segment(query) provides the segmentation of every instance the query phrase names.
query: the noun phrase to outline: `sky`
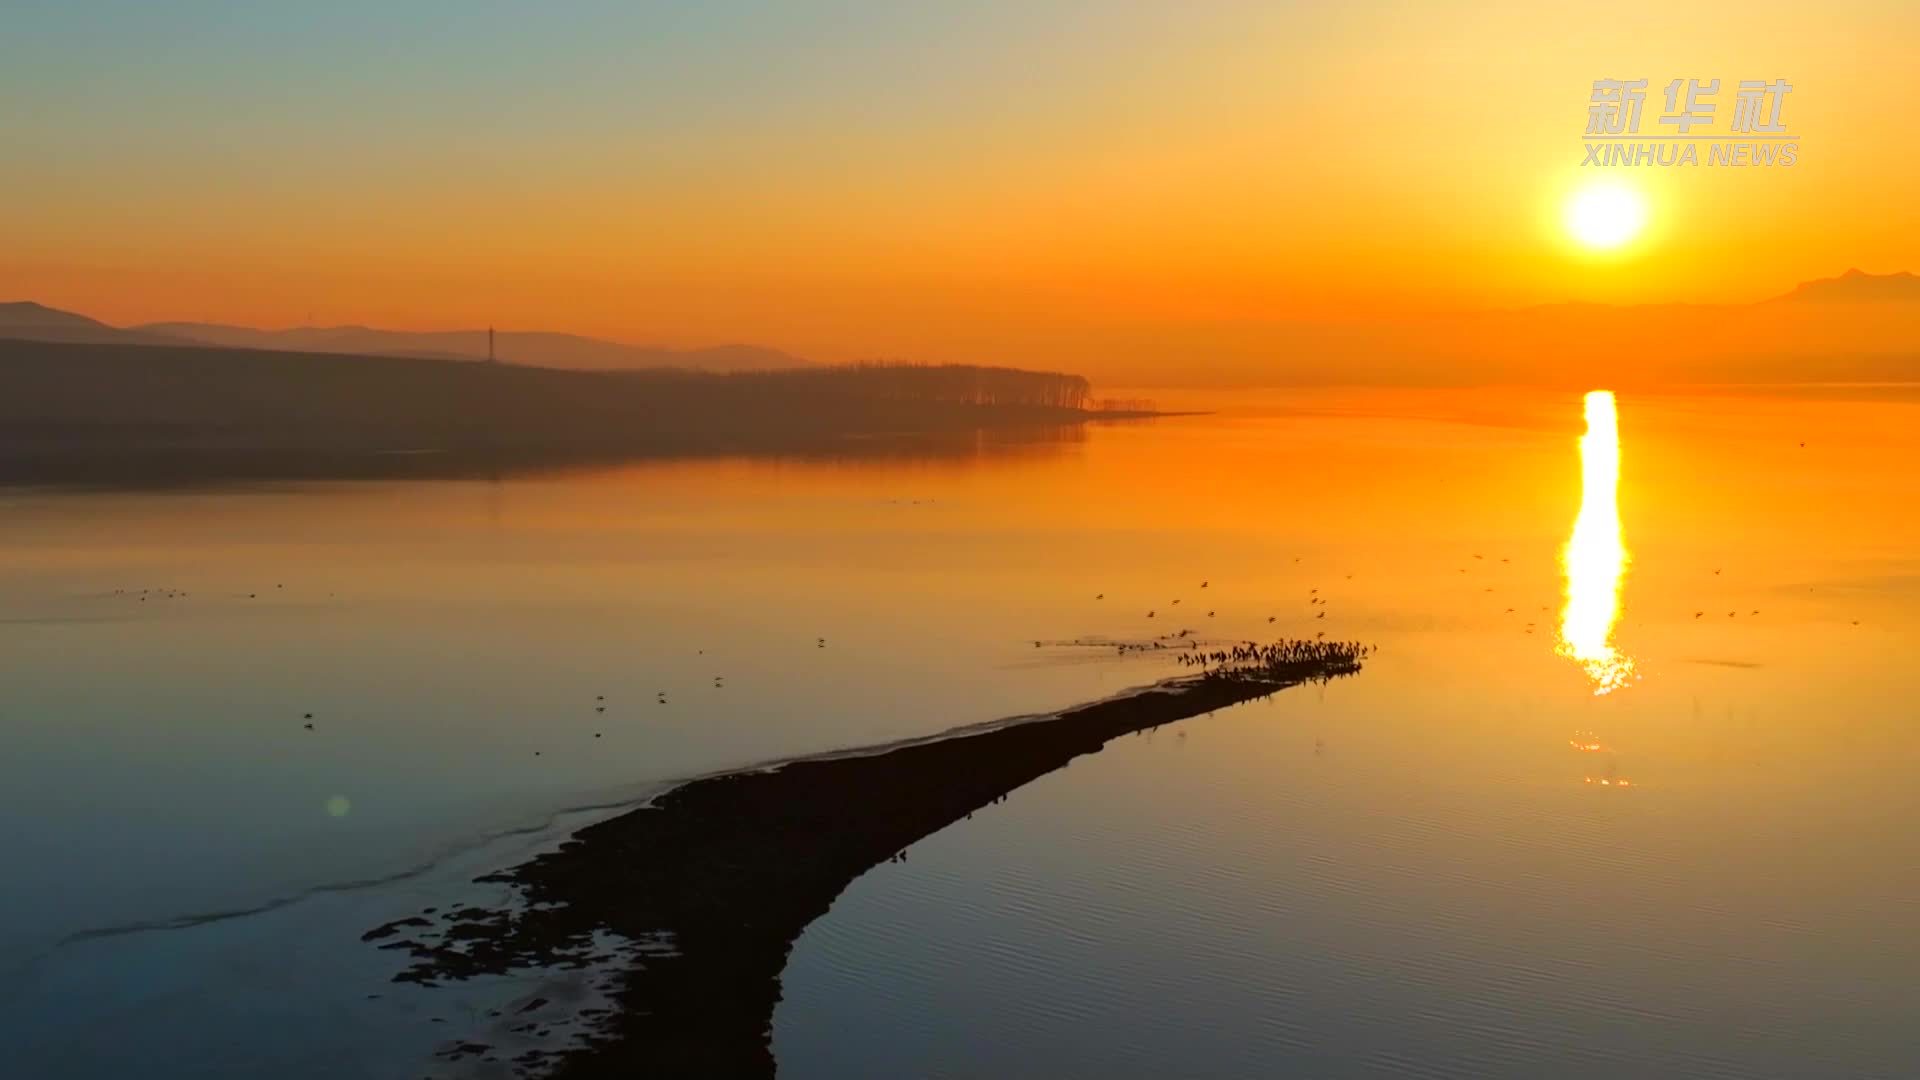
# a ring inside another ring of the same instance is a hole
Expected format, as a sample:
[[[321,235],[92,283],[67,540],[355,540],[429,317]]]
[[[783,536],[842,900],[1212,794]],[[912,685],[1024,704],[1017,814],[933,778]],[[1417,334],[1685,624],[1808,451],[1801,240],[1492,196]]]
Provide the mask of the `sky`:
[[[1845,269],[1920,270],[1919,3],[1887,2],[1650,4],[1101,2],[579,3],[43,3],[12,0],[0,40],[0,299],[33,299],[121,324],[178,319],[245,323],[549,329],[676,346],[753,341],[828,360],[883,357],[1092,367],[1111,349],[1179,368],[1252,326],[1562,302],[1748,302]],[[1782,121],[1802,139],[1793,169],[1633,169],[1650,211],[1648,231],[1619,253],[1583,251],[1561,224],[1566,199],[1598,171],[1579,167],[1591,83],[1610,76],[1650,80],[1642,132],[1656,131],[1661,87],[1674,78],[1720,78],[1722,118],[1739,79],[1789,80]]]

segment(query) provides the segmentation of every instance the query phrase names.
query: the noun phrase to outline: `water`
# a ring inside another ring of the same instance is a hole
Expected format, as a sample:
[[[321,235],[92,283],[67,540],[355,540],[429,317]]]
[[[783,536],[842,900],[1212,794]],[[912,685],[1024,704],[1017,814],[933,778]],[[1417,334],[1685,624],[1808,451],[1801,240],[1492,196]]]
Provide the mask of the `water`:
[[[472,874],[517,860],[582,821],[678,777],[825,748],[873,743],[1090,699],[1170,673],[1172,664],[1069,643],[1191,629],[1220,639],[1325,632],[1382,646],[1362,676],[1126,739],[861,878],[795,948],[774,1039],[786,1075],[1765,1075],[1911,1074],[1915,901],[1911,647],[1920,638],[1915,403],[1897,396],[1618,396],[1620,604],[1603,642],[1631,662],[1632,680],[1607,694],[1564,640],[1565,547],[1583,508],[1580,395],[1320,392],[1240,404],[1235,413],[1094,429],[1084,441],[920,459],[678,462],[488,481],[0,495],[1,835],[14,861],[0,904],[0,957],[11,973],[0,1026],[34,1075],[260,1075],[418,1075],[428,1054],[529,984],[418,992],[384,982],[399,962],[357,939],[369,926],[466,892]]]

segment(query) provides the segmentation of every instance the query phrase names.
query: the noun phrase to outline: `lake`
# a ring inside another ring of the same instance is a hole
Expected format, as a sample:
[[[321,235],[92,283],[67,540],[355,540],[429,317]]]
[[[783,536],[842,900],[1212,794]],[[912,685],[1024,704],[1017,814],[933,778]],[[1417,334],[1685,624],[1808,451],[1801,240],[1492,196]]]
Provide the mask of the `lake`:
[[[1223,411],[931,453],[668,461],[466,480],[0,492],[0,834],[13,860],[0,900],[1,1036],[28,1076],[483,1076],[432,1057],[540,979],[422,989],[388,982],[403,960],[359,939],[370,926],[483,889],[469,883],[679,779],[819,751],[876,744],[1088,701],[1179,672],[1169,653],[1112,648],[1184,629],[1221,641],[1326,634],[1379,646],[1361,674],[1122,739],[861,877],[795,946],[772,1036],[783,1076],[1912,1075],[1920,864],[1907,835],[1916,819],[1913,649],[1920,640],[1920,401],[1900,389],[1617,396],[1616,474],[1579,393],[1323,390],[1239,399]]]

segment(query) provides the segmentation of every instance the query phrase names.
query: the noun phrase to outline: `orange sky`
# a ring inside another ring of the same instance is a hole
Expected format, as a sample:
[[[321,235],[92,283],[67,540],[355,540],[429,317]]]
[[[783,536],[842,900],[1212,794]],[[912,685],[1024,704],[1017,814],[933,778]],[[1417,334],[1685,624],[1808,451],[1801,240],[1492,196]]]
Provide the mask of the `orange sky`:
[[[34,13],[0,47],[0,92],[29,105],[0,180],[0,298],[32,298],[118,323],[184,318],[274,326],[316,322],[426,329],[497,324],[679,345],[751,340],[827,360],[875,356],[1060,365],[1099,373],[1101,352],[1118,344],[1178,371],[1250,323],[1568,300],[1754,300],[1847,268],[1920,270],[1920,83],[1920,4],[1714,2],[1680,14],[1665,6],[1486,4],[1448,14],[1429,4],[1287,5],[1015,4],[1009,0],[941,14],[861,4],[723,14],[580,10],[542,22],[507,12],[464,18],[346,6],[326,14],[122,15],[112,41],[94,32],[105,14]],[[1793,82],[1781,119],[1802,138],[1795,168],[1632,170],[1653,206],[1649,234],[1621,256],[1576,251],[1558,221],[1566,194],[1596,171],[1579,168],[1588,92],[1600,77],[1649,78],[1642,133],[1659,132],[1660,88],[1673,77],[1720,78],[1723,119],[1741,78]]]

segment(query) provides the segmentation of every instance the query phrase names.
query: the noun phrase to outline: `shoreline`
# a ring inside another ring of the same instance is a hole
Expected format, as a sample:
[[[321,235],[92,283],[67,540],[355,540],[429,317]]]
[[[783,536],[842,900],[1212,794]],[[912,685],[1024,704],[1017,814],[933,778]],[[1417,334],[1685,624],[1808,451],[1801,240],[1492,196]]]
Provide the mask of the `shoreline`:
[[[424,357],[391,357],[178,345],[58,343],[0,338],[0,485],[142,486],[223,481],[482,477],[679,457],[772,456],[832,460],[844,458],[970,459],[1083,440],[1089,424],[1151,419],[1151,409],[1087,409],[1088,382],[1078,375],[968,365],[858,365],[726,373],[674,370],[588,371]]]
[[[1049,714],[861,751],[843,751],[690,780],[631,810],[580,829],[556,849],[477,881],[512,886],[522,902],[496,909],[429,910],[370,929],[361,940],[410,957],[393,981],[428,986],[525,970],[614,969],[602,990],[613,1006],[593,1016],[575,1046],[514,1056],[520,1071],[565,1077],[624,1076],[651,1070],[666,1075],[772,1076],[771,1022],[788,953],[804,928],[826,912],[848,884],[873,867],[901,855],[915,842],[1119,737],[1271,695],[1288,687],[1355,674],[1369,650],[1352,643],[1292,642],[1251,662],[1244,660]],[[467,1041],[444,1061],[500,1062],[488,1045]]]

